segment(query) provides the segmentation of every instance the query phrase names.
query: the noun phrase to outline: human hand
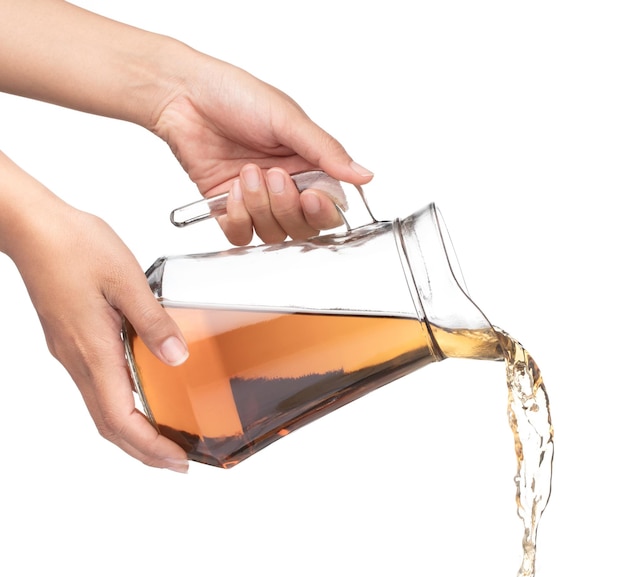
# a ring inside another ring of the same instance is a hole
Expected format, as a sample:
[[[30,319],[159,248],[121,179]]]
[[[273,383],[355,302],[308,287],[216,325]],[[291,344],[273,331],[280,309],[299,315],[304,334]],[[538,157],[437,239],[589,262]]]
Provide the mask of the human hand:
[[[246,244],[254,229],[262,240],[273,243],[288,235],[298,238],[341,224],[333,203],[319,191],[308,190],[298,196],[288,174],[319,168],[338,180],[364,185],[373,175],[354,162],[339,142],[310,120],[294,100],[242,70],[195,51],[176,40],[119,23],[65,2],[10,2],[0,8],[0,90],[92,113],[133,122],[151,130],[168,144],[201,193],[207,197],[232,189],[227,216],[219,220],[228,238],[236,244]],[[153,353],[171,365],[183,361],[185,350],[179,330],[156,301],[137,262],[114,232],[103,221],[72,208],[9,165],[0,153],[0,166],[9,176],[0,175],[0,251],[6,252],[18,265],[42,324],[50,350],[73,377],[101,434],[146,464],[186,471],[187,463],[183,449],[156,432],[135,407],[120,334],[124,315]]]
[[[345,224],[338,210],[338,206],[345,210],[345,203],[335,204],[336,190],[324,188],[327,183],[318,183],[319,190],[311,188],[305,189],[300,192],[291,176],[283,169],[275,167],[263,172],[256,164],[246,164],[241,171],[239,178],[233,181],[226,203],[226,215],[218,216],[217,220],[228,239],[235,245],[245,245],[249,243],[254,230],[265,243],[281,242],[287,236],[296,239],[309,238],[318,234],[320,230],[332,228]]]
[[[308,191],[300,196],[294,195],[292,184],[286,183],[284,194],[272,192],[266,185],[279,183],[278,173],[267,173],[273,166],[291,174],[312,169],[321,169],[338,180],[361,185],[371,180],[372,174],[353,161],[339,142],[314,123],[290,97],[239,68],[201,53],[174,39],[105,18],[67,2],[14,2],[0,3],[0,90],[92,113],[130,121],[151,130],[166,141],[203,196],[209,196],[229,190],[238,177],[243,200],[221,222],[228,238],[237,244],[244,244],[251,236],[253,227],[262,240],[273,242],[288,235],[298,238],[342,224],[330,200],[319,191]],[[258,166],[265,177],[259,180],[255,171],[244,169],[249,163]]]
[[[320,168],[336,179],[355,184],[363,184],[371,180],[373,174],[354,162],[339,142],[310,120],[298,105],[288,96],[240,69],[201,54],[186,52],[186,59],[197,61],[169,93],[154,125],[149,127],[167,142],[185,170],[205,197],[231,190],[227,208],[228,214],[218,220],[227,237],[233,244],[242,245],[250,241],[254,230],[264,242],[278,242],[286,237],[305,238],[343,223],[330,197],[318,190],[307,190],[299,194],[288,174]]]
[[[124,315],[153,353],[166,364],[177,365],[186,359],[187,349],[179,329],[153,296],[141,268],[129,250],[107,224],[98,218],[74,209],[51,195],[46,195],[26,224],[11,233],[11,239],[4,248],[19,269],[41,322],[50,352],[66,369],[76,384],[101,435],[147,465],[184,472],[188,469],[187,456],[182,448],[159,433],[136,407],[120,334]]]

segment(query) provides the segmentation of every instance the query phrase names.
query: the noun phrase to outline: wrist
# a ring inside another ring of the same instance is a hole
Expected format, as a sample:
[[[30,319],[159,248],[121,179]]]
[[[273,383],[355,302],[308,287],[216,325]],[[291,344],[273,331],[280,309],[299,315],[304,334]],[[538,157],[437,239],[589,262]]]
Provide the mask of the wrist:
[[[8,255],[16,264],[28,256],[32,248],[34,248],[42,231],[51,229],[54,222],[53,214],[62,208],[70,207],[35,179],[20,168],[0,151],[0,251]]]
[[[126,99],[129,106],[128,115],[126,119],[156,133],[160,118],[163,111],[174,99],[183,98],[191,92],[190,79],[197,77],[196,69],[204,65],[203,61],[211,59],[179,41],[165,36],[151,35],[152,48],[136,58],[136,69],[129,75],[133,78],[142,80],[134,81],[134,97]]]
[[[44,101],[86,112],[133,122],[146,127],[152,126],[162,103],[172,91],[183,73],[181,69],[194,51],[180,42],[169,37],[139,29],[104,17],[66,2],[24,2],[12,0],[0,9],[0,90],[6,92]]]

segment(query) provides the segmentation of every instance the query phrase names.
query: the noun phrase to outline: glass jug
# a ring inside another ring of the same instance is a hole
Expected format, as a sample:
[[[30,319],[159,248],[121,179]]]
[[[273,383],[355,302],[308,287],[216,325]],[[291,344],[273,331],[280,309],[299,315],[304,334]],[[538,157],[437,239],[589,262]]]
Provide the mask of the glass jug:
[[[145,273],[154,294],[178,324],[186,338],[190,354],[185,364],[170,368],[153,356],[127,323],[123,333],[130,372],[148,417],[161,433],[181,445],[193,460],[227,469],[294,430],[422,366],[449,357],[501,359],[497,337],[489,321],[469,297],[439,210],[433,203],[404,219],[378,221],[372,217],[360,187],[346,186],[356,199],[346,216],[346,191],[343,185],[317,170],[293,176],[299,189],[319,188],[331,196],[344,220],[346,229],[299,241],[235,248],[221,252],[161,257]],[[179,227],[224,213],[226,194],[196,202],[171,212],[171,221]]]

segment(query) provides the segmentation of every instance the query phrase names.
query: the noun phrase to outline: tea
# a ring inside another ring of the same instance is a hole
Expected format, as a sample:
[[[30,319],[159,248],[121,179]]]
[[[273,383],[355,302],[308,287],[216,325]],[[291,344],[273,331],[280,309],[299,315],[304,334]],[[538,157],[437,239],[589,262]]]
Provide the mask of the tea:
[[[432,327],[435,337],[448,356],[453,357],[505,360],[508,395],[508,414],[510,427],[513,433],[517,467],[515,478],[517,511],[524,525],[524,532],[522,542],[523,558],[517,577],[534,577],[538,524],[551,494],[552,466],[554,446],[549,401],[541,373],[534,360],[519,342],[500,329],[493,327],[498,343],[495,357],[489,356],[494,353],[493,342],[488,335],[482,348],[480,344],[488,333],[462,330],[448,331]]]
[[[298,311],[275,311],[176,307],[166,304],[166,309],[186,336],[190,354],[188,360],[178,367],[168,367],[152,355],[130,326],[126,327],[129,359],[140,394],[150,418],[162,434],[175,441],[186,450],[190,459],[228,469],[292,431],[393,380],[411,372],[430,362],[448,357],[505,361],[508,392],[508,410],[518,464],[516,479],[518,513],[524,523],[523,560],[518,577],[534,576],[537,526],[550,495],[553,436],[548,399],[540,372],[532,359],[521,345],[501,330],[446,330],[414,318],[380,316],[365,314],[353,315]]]
[[[508,406],[509,422],[514,435],[517,469],[515,480],[517,488],[517,511],[524,524],[523,549],[523,560],[517,577],[533,577],[535,573],[536,542],[538,525],[551,493],[552,468],[554,447],[553,438],[554,434],[551,419],[549,401],[541,373],[534,360],[522,346],[503,331],[497,330],[497,334],[502,346],[506,368],[508,392]]]
[[[183,446],[191,459],[228,469],[291,431],[402,375],[409,373],[432,360],[432,342],[426,326],[413,319],[384,317],[241,310],[197,309],[165,307],[187,337],[190,355],[187,361],[178,367],[167,367],[150,353],[140,339],[129,329],[129,338],[134,364],[152,420],[161,432]]]

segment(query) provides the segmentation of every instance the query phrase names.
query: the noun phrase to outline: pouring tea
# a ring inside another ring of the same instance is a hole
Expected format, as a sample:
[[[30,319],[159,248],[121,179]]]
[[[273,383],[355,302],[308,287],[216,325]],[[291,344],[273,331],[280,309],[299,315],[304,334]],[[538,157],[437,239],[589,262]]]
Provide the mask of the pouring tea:
[[[361,188],[344,186],[318,170],[293,176],[299,189],[319,187],[331,196],[344,220],[346,230],[307,239],[214,252],[158,258],[146,273],[151,290],[182,330],[189,347],[189,360],[177,367],[167,366],[154,357],[129,324],[125,324],[124,339],[130,371],[146,413],[157,429],[185,449],[191,460],[228,469],[300,427],[430,363],[456,358],[505,361],[510,417],[519,469],[516,477],[518,512],[524,523],[523,560],[519,576],[533,576],[537,525],[550,495],[553,437],[548,399],[539,370],[527,351],[504,331],[494,327],[470,297],[439,209],[433,203],[405,218],[379,222],[372,216]],[[176,226],[184,226],[225,213],[226,194],[194,203],[173,211],[170,218]]]

